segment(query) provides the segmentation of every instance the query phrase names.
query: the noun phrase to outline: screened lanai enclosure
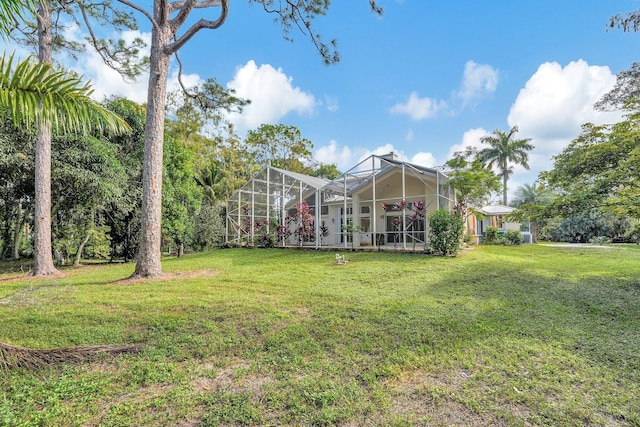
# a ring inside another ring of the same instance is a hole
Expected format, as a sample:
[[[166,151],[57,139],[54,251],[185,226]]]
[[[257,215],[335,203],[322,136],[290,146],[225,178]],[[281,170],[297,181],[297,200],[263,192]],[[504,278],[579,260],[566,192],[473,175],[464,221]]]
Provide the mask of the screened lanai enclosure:
[[[423,167],[398,160],[394,153],[382,156],[372,155],[336,179],[331,181],[267,166],[227,200],[226,242],[231,245],[266,246],[298,246],[314,248],[341,248],[415,250],[424,250],[428,238],[427,219],[429,213],[439,208],[454,209],[454,192],[445,174],[437,169]]]

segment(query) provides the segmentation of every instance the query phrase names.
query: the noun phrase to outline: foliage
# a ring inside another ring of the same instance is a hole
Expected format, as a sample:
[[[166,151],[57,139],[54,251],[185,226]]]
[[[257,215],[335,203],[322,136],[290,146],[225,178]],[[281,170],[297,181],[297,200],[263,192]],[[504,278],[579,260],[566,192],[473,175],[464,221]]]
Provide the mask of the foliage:
[[[7,35],[12,31],[15,24],[15,21],[24,19],[27,13],[34,13],[37,3],[35,0],[3,0],[0,4],[0,35],[3,39],[7,38]]]
[[[473,149],[469,149],[461,152],[456,152],[452,158],[446,164],[450,170],[447,174],[449,183],[454,187],[456,195],[455,211],[464,219],[475,209],[479,209],[486,203],[491,192],[500,190],[500,184],[499,177],[496,176],[489,167],[485,166],[477,156],[477,152]]]
[[[559,154],[553,157],[554,165],[552,170],[541,174],[544,183],[559,194],[552,206],[555,212],[566,217],[580,213],[585,213],[595,208],[601,208],[622,215],[640,218],[640,114],[630,114],[624,121],[611,125],[602,125],[584,124],[581,134],[575,139]]]
[[[578,243],[587,243],[595,238],[604,237],[610,239],[622,237],[632,228],[632,222],[628,217],[622,216],[617,216],[610,212],[605,212],[595,208],[588,211],[579,212],[575,214],[549,222],[544,228],[545,239],[548,240]]]
[[[165,141],[164,159],[163,194],[163,216],[162,231],[164,236],[170,238],[179,248],[195,243],[195,221],[202,202],[202,191],[193,178],[195,173],[193,165],[193,155],[194,154],[169,137]]]
[[[521,232],[518,230],[506,230],[504,234],[503,239],[505,243],[504,244],[511,246],[515,246],[520,245],[524,243],[524,239]]]
[[[429,216],[429,247],[432,253],[445,256],[454,255],[458,252],[461,244],[461,240],[463,236],[463,220],[459,215],[446,209],[441,208],[432,212]]]
[[[329,235],[329,229],[326,224],[324,220],[322,220],[319,229],[320,238],[323,239]]]
[[[616,74],[616,82],[613,88],[608,92],[595,104],[595,108],[600,111],[621,110],[633,111],[639,109],[640,105],[640,63],[634,62],[628,70],[625,70]]]
[[[3,54],[0,58],[0,113],[7,115],[13,119],[14,126],[34,127],[38,122],[43,121],[51,125],[60,133],[78,132],[87,133],[92,129],[107,129],[119,132],[129,131],[128,123],[90,98],[93,91],[88,83],[83,84],[80,79],[64,71],[54,71],[50,65],[36,62],[31,57],[19,62],[14,66],[14,56]]]
[[[453,258],[411,256],[394,253],[352,253],[348,265],[337,269],[332,252],[228,249],[164,260],[166,280],[121,281],[134,270],[130,263],[65,269],[65,277],[43,280],[20,277],[20,263],[0,264],[0,340],[31,348],[67,347],[79,343],[143,343],[140,353],[99,359],[88,363],[56,365],[37,371],[21,370],[0,376],[0,425],[148,425],[213,424],[290,425],[575,425],[638,424],[640,386],[638,278],[640,274],[640,249],[632,244],[613,250],[593,248],[569,249],[538,245],[514,247],[482,246]]]
[[[499,241],[498,229],[497,227],[489,226],[486,229],[483,241],[483,243],[488,244],[495,244]]]
[[[477,154],[478,158],[484,164],[490,168],[496,166],[503,181],[503,204],[507,206],[507,182],[510,176],[513,172],[513,165],[520,165],[529,170],[528,154],[534,147],[530,142],[530,138],[520,139],[515,139],[515,135],[518,131],[518,126],[513,126],[507,133],[499,129],[494,130],[492,135],[485,136],[481,138],[481,143],[490,146],[480,150]]]
[[[318,164],[314,165],[314,166],[310,172],[310,175],[313,176],[323,178],[330,180],[333,180],[337,178],[342,174],[337,168],[337,164],[334,163],[330,164]]]
[[[315,240],[315,236],[314,219],[310,212],[310,208],[306,200],[304,200],[295,206],[296,212],[291,219],[294,226],[294,230],[293,234],[297,237],[298,243],[301,247],[304,242]]]
[[[274,247],[276,243],[274,235],[270,231],[270,225],[268,220],[265,219],[261,222],[256,224],[255,228],[257,236],[257,246],[261,248],[270,248]]]
[[[279,124],[275,125],[263,124],[256,130],[250,131],[245,141],[251,155],[257,164],[264,165],[268,165],[294,172],[305,173],[309,173],[310,169],[307,165],[311,163],[313,144],[310,140],[303,138],[299,129],[294,126]]]
[[[636,243],[636,244],[640,242],[640,223],[636,222],[633,226],[628,229],[625,234],[624,237],[628,238],[631,241]]]
[[[212,202],[208,199],[204,198],[201,206],[196,218],[195,229],[195,239],[194,243],[196,248],[202,250],[208,250],[223,243],[225,235],[224,207],[216,202]]]

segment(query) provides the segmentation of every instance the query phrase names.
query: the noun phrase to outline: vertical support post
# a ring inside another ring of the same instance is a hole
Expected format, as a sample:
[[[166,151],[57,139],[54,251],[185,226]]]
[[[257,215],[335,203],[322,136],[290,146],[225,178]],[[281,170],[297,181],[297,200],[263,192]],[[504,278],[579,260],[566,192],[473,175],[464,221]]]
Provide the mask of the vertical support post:
[[[285,192],[286,184],[285,179],[285,175],[280,172],[282,176],[281,202],[281,225],[288,228],[288,226],[286,222],[286,218],[285,214],[286,210],[285,204],[286,204]],[[286,242],[285,233],[283,233],[282,242],[283,246],[286,246]]]
[[[378,241],[377,236],[377,212],[376,205],[377,207],[376,194],[376,179],[375,160],[375,156],[372,156],[372,183],[372,223],[373,241],[373,245],[374,249],[377,248]]]
[[[403,208],[402,213],[402,221],[403,233],[402,231],[403,239],[403,250],[406,250],[407,233],[406,220],[406,210],[407,209]],[[404,162],[402,165],[402,201],[406,203],[406,168]]]
[[[225,220],[226,218],[225,225],[225,243],[229,245],[229,233],[230,221],[229,208],[229,204],[228,199],[225,203],[226,208],[225,213],[226,211]]]
[[[315,245],[317,249],[320,245],[320,231],[319,233],[320,227],[320,203],[321,197],[320,190],[316,190],[315,195],[315,216],[314,223],[315,241]]]
[[[255,180],[252,180],[251,202],[251,225],[250,223],[251,247],[255,241]]]
[[[345,233],[345,230],[347,226],[347,178],[345,173],[343,180],[343,215],[342,220],[343,224],[341,232],[342,233],[344,246],[346,248],[348,247],[347,236]]]
[[[266,211],[267,229],[266,231],[268,235],[270,232],[270,178],[271,170],[270,166],[267,166],[267,170],[266,197]]]
[[[238,211],[237,215],[238,223],[237,221],[238,227],[238,241],[240,245],[242,242],[242,232],[241,211],[241,198],[242,190],[238,190]]]
[[[440,191],[439,176],[439,172],[437,168],[436,169],[436,209],[439,209],[440,207]]]

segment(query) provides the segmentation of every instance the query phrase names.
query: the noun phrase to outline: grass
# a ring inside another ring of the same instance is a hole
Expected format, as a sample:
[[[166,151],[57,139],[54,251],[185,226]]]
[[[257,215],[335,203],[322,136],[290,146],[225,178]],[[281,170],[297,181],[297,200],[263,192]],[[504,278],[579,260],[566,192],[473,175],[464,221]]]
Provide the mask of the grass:
[[[478,247],[453,259],[389,253],[347,253],[350,263],[336,267],[334,253],[288,250],[222,250],[164,261],[167,278],[142,281],[120,281],[132,273],[133,265],[90,266],[66,270],[66,276],[53,279],[16,279],[17,273],[0,274],[0,342],[42,349],[80,344],[144,343],[142,353],[102,358],[86,364],[57,366],[37,371],[17,371],[0,376],[0,425],[84,425],[88,426],[159,425],[516,425],[640,425],[640,248],[576,249],[527,245],[520,247]],[[19,271],[19,266],[4,263],[5,271]]]

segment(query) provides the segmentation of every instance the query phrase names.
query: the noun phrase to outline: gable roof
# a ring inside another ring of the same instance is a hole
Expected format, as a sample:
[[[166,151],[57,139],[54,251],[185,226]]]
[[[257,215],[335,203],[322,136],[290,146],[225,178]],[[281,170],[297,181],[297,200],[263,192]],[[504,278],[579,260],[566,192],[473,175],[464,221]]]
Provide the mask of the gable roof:
[[[396,159],[394,153],[382,156],[372,155],[363,160],[357,165],[337,178],[327,184],[321,191],[339,194],[344,194],[346,188],[347,195],[349,195],[371,182],[374,176],[378,177],[393,169],[402,167],[409,168],[413,173],[424,174],[434,176],[438,174],[446,178],[446,174],[434,168],[429,168],[402,161]],[[361,170],[360,167],[368,163],[375,164],[376,160],[380,163],[378,168]]]

